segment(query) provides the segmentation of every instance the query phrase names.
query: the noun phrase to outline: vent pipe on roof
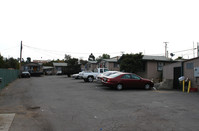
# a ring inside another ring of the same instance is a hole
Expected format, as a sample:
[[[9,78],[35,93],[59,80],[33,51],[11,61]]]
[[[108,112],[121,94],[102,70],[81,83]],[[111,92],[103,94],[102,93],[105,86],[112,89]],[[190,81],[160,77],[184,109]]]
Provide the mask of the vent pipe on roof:
[[[162,42],[165,43],[165,57],[168,58],[168,57],[167,44],[170,42]]]

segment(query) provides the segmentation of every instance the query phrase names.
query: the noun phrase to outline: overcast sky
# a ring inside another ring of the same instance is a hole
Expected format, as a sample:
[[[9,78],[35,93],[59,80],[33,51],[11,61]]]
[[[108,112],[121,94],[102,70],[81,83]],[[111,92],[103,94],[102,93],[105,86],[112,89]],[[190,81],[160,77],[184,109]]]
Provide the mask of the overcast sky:
[[[0,53],[5,57],[10,57],[19,58],[20,42],[23,41],[23,58],[31,57],[32,59],[63,59],[65,54],[69,54],[73,57],[87,59],[90,53],[92,53],[97,57],[103,53],[109,54],[113,57],[121,54],[121,52],[128,53],[137,53],[142,52],[146,55],[165,55],[165,46],[163,42],[168,42],[168,49],[169,53],[179,51],[191,49],[193,48],[193,41],[196,44],[199,40],[199,0],[31,0],[0,0]],[[176,56],[182,56],[186,58],[190,58],[193,57],[193,50],[176,53]]]

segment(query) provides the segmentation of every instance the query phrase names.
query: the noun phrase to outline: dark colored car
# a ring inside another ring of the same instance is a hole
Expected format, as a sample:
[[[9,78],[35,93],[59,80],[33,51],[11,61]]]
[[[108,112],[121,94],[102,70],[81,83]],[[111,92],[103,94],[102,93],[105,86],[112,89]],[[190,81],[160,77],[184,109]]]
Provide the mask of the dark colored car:
[[[26,72],[22,72],[21,75],[22,78],[30,78],[31,75],[30,74],[28,71],[24,71]]]
[[[135,74],[131,73],[124,73],[121,72],[114,74],[107,77],[104,77],[102,81],[104,85],[111,87],[116,87],[116,89],[121,90],[125,87],[128,88],[128,87],[132,88],[130,87],[143,88],[148,90],[151,89],[154,85],[155,84],[151,81],[147,79],[145,79]]]

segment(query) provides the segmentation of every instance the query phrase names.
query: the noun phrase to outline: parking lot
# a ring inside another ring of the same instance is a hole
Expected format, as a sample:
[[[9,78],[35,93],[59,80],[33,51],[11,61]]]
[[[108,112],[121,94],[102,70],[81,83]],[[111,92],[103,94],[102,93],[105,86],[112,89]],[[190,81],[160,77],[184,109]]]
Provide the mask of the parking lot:
[[[65,131],[112,131],[156,131],[164,130],[169,131],[185,131],[190,130],[197,131],[199,128],[199,103],[198,105],[199,97],[199,93],[189,93],[189,94],[174,90],[155,90],[133,89],[127,89],[120,91],[108,88],[96,82],[90,83],[86,83],[82,80],[78,80],[64,76],[44,76],[42,77],[34,77],[17,80],[1,91],[0,96],[0,113],[16,113],[14,120],[10,128],[11,131],[31,130]]]

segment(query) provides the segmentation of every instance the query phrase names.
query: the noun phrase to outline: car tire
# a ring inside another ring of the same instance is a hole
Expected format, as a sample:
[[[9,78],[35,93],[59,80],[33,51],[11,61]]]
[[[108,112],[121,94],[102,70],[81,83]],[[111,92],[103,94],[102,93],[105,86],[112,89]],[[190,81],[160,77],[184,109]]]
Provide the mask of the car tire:
[[[94,78],[91,76],[90,76],[86,79],[88,79],[88,82],[93,82]]]
[[[151,89],[150,84],[147,84],[143,87],[147,90],[150,90]]]
[[[123,85],[122,84],[118,84],[116,87],[117,90],[122,90],[123,89]]]

